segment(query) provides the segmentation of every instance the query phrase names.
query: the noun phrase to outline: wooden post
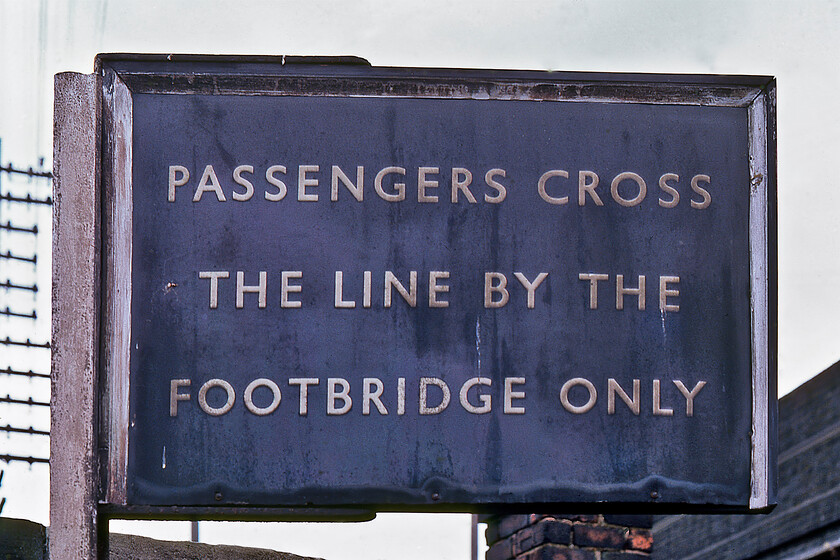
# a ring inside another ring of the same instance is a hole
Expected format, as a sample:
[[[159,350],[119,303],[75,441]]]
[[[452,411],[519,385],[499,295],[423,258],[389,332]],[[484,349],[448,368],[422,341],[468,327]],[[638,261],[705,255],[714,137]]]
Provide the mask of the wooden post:
[[[87,560],[99,558],[97,506],[99,495],[99,469],[97,455],[97,392],[98,382],[100,274],[99,219],[100,208],[99,115],[98,77],[94,75],[63,73],[55,76],[53,261],[52,268],[52,364],[49,557],[53,560]]]

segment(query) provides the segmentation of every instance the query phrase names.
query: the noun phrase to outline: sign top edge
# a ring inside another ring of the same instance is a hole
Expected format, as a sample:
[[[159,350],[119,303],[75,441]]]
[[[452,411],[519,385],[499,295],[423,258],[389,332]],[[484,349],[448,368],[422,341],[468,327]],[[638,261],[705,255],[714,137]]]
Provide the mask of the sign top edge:
[[[352,56],[221,55],[181,54],[102,53],[95,56],[94,71],[99,74],[109,69],[119,74],[184,74],[193,73],[227,75],[275,75],[279,74],[322,76],[356,76],[392,78],[398,77],[460,79],[542,80],[553,82],[643,83],[679,86],[736,86],[762,89],[772,87],[775,77],[766,75],[597,72],[520,69],[454,68],[375,66],[364,58]]]

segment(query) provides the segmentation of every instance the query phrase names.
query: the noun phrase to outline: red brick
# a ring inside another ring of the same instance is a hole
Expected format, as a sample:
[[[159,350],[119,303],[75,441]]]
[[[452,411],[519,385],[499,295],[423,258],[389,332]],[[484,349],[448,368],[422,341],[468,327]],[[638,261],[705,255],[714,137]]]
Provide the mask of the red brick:
[[[504,538],[523,528],[533,524],[543,517],[542,515],[534,514],[526,514],[522,515],[510,515],[500,517],[498,523],[498,535],[500,538]]]
[[[626,528],[600,525],[591,525],[576,523],[573,530],[574,534],[574,543],[579,546],[607,549],[623,549],[625,544],[628,531]]]
[[[544,543],[563,544],[571,544],[571,532],[572,524],[568,521],[551,518],[545,518],[536,525],[541,538]]]
[[[600,516],[596,514],[552,514],[553,517],[558,518],[568,519],[573,521],[577,521],[589,523],[596,523],[600,520]]]
[[[549,517],[541,520],[534,525],[522,529],[511,537],[513,543],[512,548],[515,555],[523,553],[547,543],[558,544],[570,544],[571,540],[571,522],[564,520],[559,520]]]
[[[581,549],[573,549],[562,545],[550,544],[546,544],[516,557],[516,560],[596,560],[597,557],[594,551]]]
[[[625,548],[649,553],[652,551],[653,543],[653,537],[651,531],[647,529],[630,529],[628,533]]]

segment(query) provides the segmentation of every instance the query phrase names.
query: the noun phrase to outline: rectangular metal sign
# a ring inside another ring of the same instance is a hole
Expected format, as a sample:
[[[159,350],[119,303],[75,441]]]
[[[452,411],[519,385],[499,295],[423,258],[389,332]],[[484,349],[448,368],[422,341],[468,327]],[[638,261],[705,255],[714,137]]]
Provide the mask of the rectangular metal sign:
[[[755,77],[602,75],[372,68],[352,61],[212,59],[101,56],[106,155],[105,374],[109,403],[108,502],[130,506],[360,506],[390,510],[479,509],[510,505],[609,503],[759,509],[774,503],[775,227],[772,79]]]

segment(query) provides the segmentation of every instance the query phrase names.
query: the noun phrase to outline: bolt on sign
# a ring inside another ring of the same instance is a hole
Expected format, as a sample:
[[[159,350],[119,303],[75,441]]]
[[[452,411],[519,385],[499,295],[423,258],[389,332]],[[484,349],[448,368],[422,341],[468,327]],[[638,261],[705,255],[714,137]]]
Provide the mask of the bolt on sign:
[[[102,98],[104,395],[108,504],[139,508],[321,507],[437,511],[594,504],[601,508],[762,510],[775,502],[775,92],[772,78],[379,68],[358,59],[173,57],[104,55],[97,62]]]

